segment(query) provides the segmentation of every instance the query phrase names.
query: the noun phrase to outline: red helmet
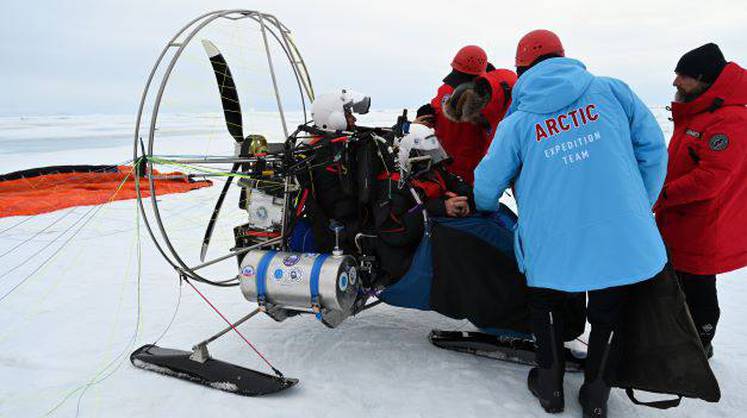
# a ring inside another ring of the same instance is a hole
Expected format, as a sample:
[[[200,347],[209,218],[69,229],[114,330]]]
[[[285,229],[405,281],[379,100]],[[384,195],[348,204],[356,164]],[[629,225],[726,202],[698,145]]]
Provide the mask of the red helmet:
[[[453,59],[451,66],[453,69],[471,75],[478,75],[482,74],[486,71],[487,63],[487,56],[485,51],[478,46],[473,45],[469,45],[460,49]]]
[[[519,41],[516,54],[516,67],[529,67],[535,60],[541,56],[549,54],[556,54],[560,56],[565,56],[562,44],[558,36],[551,31],[542,29],[529,32]]]

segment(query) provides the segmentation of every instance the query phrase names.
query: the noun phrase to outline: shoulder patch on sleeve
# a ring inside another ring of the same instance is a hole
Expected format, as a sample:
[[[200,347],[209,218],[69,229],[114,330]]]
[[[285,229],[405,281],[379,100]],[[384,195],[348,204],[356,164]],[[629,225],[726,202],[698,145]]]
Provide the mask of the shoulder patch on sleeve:
[[[729,143],[728,137],[724,134],[717,134],[712,136],[709,140],[709,146],[711,150],[716,151],[720,151],[724,150],[728,147]]]

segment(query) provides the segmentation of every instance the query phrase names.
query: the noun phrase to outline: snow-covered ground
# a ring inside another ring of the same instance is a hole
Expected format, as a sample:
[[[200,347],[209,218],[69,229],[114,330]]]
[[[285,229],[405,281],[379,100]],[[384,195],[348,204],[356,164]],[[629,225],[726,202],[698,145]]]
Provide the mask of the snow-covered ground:
[[[140,416],[223,416],[299,417],[417,416],[430,417],[477,416],[546,416],[526,389],[526,367],[436,349],[425,338],[430,328],[472,329],[468,322],[451,320],[437,314],[379,306],[345,322],[337,329],[328,329],[309,316],[277,323],[263,316],[255,318],[240,329],[286,375],[299,378],[301,383],[289,391],[262,398],[245,398],[140,370],[129,365],[129,352],[141,345],[161,338],[158,345],[186,349],[225,325],[187,285],[180,289],[174,270],[159,256],[145,230],[138,227],[134,201],[122,201],[99,207],[72,208],[29,218],[0,218],[0,416],[19,417],[44,415],[125,417]],[[70,117],[0,118],[0,173],[53,164],[112,164],[130,160],[133,116]],[[678,408],[664,412],[632,405],[621,391],[614,391],[610,401],[611,416],[668,416],[672,417],[743,416],[747,406],[747,332],[742,321],[747,318],[747,269],[724,275],[719,282],[722,316],[711,364],[721,384],[722,400],[717,405],[688,399]],[[219,186],[161,198],[161,208],[176,245],[195,256]],[[170,115],[161,121],[164,149],[196,149],[209,142],[215,151],[233,149],[219,115]],[[230,334],[211,345],[211,354],[220,359],[261,370],[267,369],[236,335]],[[200,287],[229,318],[238,318],[256,307],[244,299],[237,288],[219,289]],[[231,245],[231,227],[242,218],[228,198],[211,250],[213,257]],[[563,416],[581,415],[574,396],[583,376],[566,375],[567,409]],[[267,115],[255,114],[251,131],[278,135]],[[360,123],[393,125],[398,112],[374,112]],[[672,132],[663,109],[654,109],[667,135]],[[231,262],[210,271],[235,275]]]

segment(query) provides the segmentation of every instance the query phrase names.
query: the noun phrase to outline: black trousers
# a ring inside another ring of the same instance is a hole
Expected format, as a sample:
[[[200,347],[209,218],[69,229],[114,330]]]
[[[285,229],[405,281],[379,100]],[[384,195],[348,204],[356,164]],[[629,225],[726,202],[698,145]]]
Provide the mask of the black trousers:
[[[720,310],[718,301],[715,275],[698,275],[680,271],[676,271],[682,289],[685,295],[687,303],[692,319],[695,324],[704,347],[708,346],[714,337],[720,314]]]
[[[603,354],[612,333],[617,329],[621,316],[630,294],[630,286],[619,286],[588,292],[587,316],[591,327],[588,354],[585,370],[585,377],[587,381],[593,380],[599,372]],[[565,323],[563,304],[575,294],[551,289],[530,287],[528,301],[533,332],[536,339],[538,365],[543,368],[548,368],[552,366],[554,357],[553,350],[560,350],[562,346],[562,336]],[[609,357],[607,367],[614,367],[615,358]],[[562,358],[562,351],[558,351],[558,355]]]

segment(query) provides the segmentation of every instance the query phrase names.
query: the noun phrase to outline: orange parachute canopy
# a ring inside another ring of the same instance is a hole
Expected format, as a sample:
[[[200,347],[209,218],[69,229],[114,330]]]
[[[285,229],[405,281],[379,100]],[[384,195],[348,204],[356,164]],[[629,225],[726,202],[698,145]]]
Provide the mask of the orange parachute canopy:
[[[0,217],[42,214],[70,207],[97,205],[117,200],[133,199],[138,195],[135,186],[135,168],[131,166],[56,166],[38,168],[0,175]],[[193,181],[187,176],[178,172],[162,174],[154,170],[152,174],[158,178],[155,182],[156,191],[159,195],[185,192],[212,185],[209,180]],[[142,196],[150,196],[146,180],[141,179]]]

